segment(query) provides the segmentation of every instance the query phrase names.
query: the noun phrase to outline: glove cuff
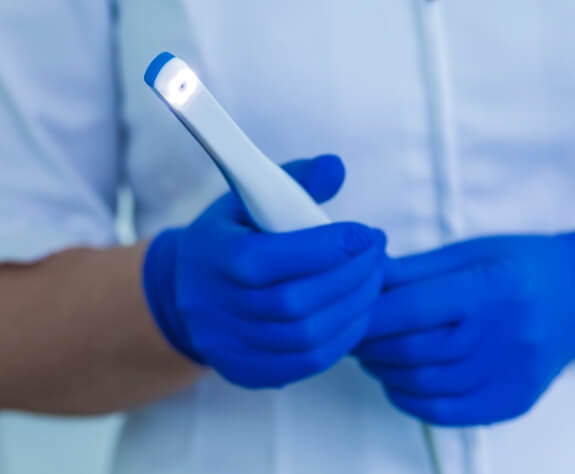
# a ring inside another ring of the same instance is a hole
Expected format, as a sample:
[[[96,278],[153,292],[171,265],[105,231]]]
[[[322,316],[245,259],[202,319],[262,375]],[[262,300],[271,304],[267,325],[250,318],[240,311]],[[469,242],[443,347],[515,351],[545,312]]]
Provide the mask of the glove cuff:
[[[168,229],[157,236],[149,246],[144,259],[142,281],[144,291],[149,308],[158,327],[166,339],[176,350],[195,362],[204,365],[205,361],[191,346],[185,327],[181,322],[176,303],[175,269],[181,229]]]

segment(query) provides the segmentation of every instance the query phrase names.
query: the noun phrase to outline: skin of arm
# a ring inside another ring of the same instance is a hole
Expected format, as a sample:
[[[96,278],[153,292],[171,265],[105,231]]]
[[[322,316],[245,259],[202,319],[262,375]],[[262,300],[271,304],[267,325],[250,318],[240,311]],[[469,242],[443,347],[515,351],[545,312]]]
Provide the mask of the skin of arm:
[[[134,246],[97,250],[82,248],[67,250],[30,265],[0,265],[0,404],[0,408],[61,415],[96,415],[127,409],[153,400],[192,383],[204,370],[185,358],[169,346],[157,329],[147,307],[140,283],[141,266],[147,243],[141,243]]]

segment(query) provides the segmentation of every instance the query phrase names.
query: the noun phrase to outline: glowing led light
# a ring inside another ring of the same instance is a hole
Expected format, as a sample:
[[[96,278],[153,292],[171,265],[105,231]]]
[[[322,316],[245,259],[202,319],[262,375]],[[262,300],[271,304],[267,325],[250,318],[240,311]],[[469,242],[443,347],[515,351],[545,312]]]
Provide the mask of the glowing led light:
[[[164,92],[164,97],[169,104],[175,107],[181,107],[191,98],[198,88],[199,84],[199,80],[195,73],[190,68],[186,68],[179,71],[168,83]]]

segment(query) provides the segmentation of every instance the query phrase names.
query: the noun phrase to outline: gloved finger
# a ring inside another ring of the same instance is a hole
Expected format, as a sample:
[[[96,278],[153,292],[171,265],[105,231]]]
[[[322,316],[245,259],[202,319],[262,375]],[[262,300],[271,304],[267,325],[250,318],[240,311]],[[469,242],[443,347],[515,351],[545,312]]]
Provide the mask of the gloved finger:
[[[520,401],[514,396],[515,390],[498,390],[495,385],[487,384],[482,387],[463,396],[453,396],[429,398],[423,398],[410,395],[403,392],[391,389],[386,390],[389,400],[399,409],[421,420],[434,425],[450,427],[459,427],[485,425],[514,418],[528,411],[537,399],[527,394]]]
[[[369,315],[355,319],[335,337],[329,340],[326,344],[306,353],[286,353],[280,354],[262,353],[254,349],[250,354],[243,351],[226,351],[217,352],[209,361],[211,366],[215,368],[221,375],[231,382],[246,388],[279,388],[291,383],[326,371],[347,355],[350,351],[361,339],[368,325]]]
[[[460,413],[461,407],[470,404],[465,402],[466,397],[451,397],[423,398],[410,395],[403,392],[391,389],[386,389],[386,393],[388,398],[393,405],[400,410],[420,420],[433,425],[451,427],[460,427],[481,424],[483,419],[479,411],[468,413]]]
[[[376,302],[380,295],[383,278],[381,263],[382,254],[379,246],[373,246],[364,252],[341,265],[328,271],[299,279],[291,280],[260,288],[248,288],[231,285],[227,295],[227,303],[229,310],[242,319],[271,321],[272,322],[302,320],[345,297],[352,294],[373,277],[378,281],[380,286],[372,294],[372,303]]]
[[[422,398],[454,396],[462,396],[479,389],[487,383],[492,373],[492,361],[480,350],[466,358],[453,363],[407,368],[392,367],[379,364],[369,364],[369,371],[382,381],[386,389],[397,391],[412,396]]]
[[[339,332],[345,331],[352,322],[359,319],[365,319],[367,315],[371,315],[371,310],[381,287],[381,277],[375,272],[365,282],[352,292],[315,313],[312,317],[290,322],[276,322],[236,320],[231,330],[248,345],[262,351],[275,353],[296,352],[307,352],[321,346],[338,337]]]
[[[292,161],[283,165],[283,169],[291,175],[310,195],[316,202],[322,203],[330,199],[335,196],[341,187],[345,179],[345,167],[340,157],[333,155],[322,155],[315,158]]]
[[[368,340],[394,335],[400,335],[428,330],[451,324],[459,323],[475,312],[481,314],[480,308],[487,308],[492,300],[497,298],[500,291],[504,291],[507,284],[504,280],[506,271],[500,271],[500,265],[487,265],[469,267],[459,272],[450,273],[426,280],[417,281],[411,284],[397,287],[383,292],[374,311],[374,316],[367,336]]]
[[[390,258],[386,263],[386,282],[389,287],[407,284],[416,281],[435,277],[450,272],[454,272],[470,266],[494,259],[506,251],[514,242],[514,237],[504,237],[499,236],[481,238],[457,243],[432,251],[400,258]]]
[[[451,363],[465,358],[475,349],[481,338],[481,331],[476,331],[474,326],[463,321],[457,324],[444,326],[426,331],[412,333],[405,335],[390,336],[379,339],[373,339],[362,343],[354,350],[354,354],[358,356],[363,362],[385,365],[390,367],[409,368],[439,364]]]
[[[226,261],[221,263],[225,276],[240,285],[248,287],[261,287],[288,280],[325,272],[342,264],[374,247],[382,250],[385,246],[385,236],[382,232],[357,223],[337,223],[294,232],[275,234],[266,234],[262,233],[250,235],[227,248]]]

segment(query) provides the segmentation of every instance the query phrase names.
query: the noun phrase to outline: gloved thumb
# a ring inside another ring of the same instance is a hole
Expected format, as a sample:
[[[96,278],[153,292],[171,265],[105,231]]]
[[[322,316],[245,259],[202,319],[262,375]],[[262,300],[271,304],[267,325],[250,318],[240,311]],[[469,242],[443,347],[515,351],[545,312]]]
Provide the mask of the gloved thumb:
[[[335,196],[341,187],[345,179],[345,168],[342,161],[338,156],[332,155],[323,155],[316,158],[293,161],[283,165],[284,170],[290,174],[311,196],[316,202],[321,203],[326,201]]]

